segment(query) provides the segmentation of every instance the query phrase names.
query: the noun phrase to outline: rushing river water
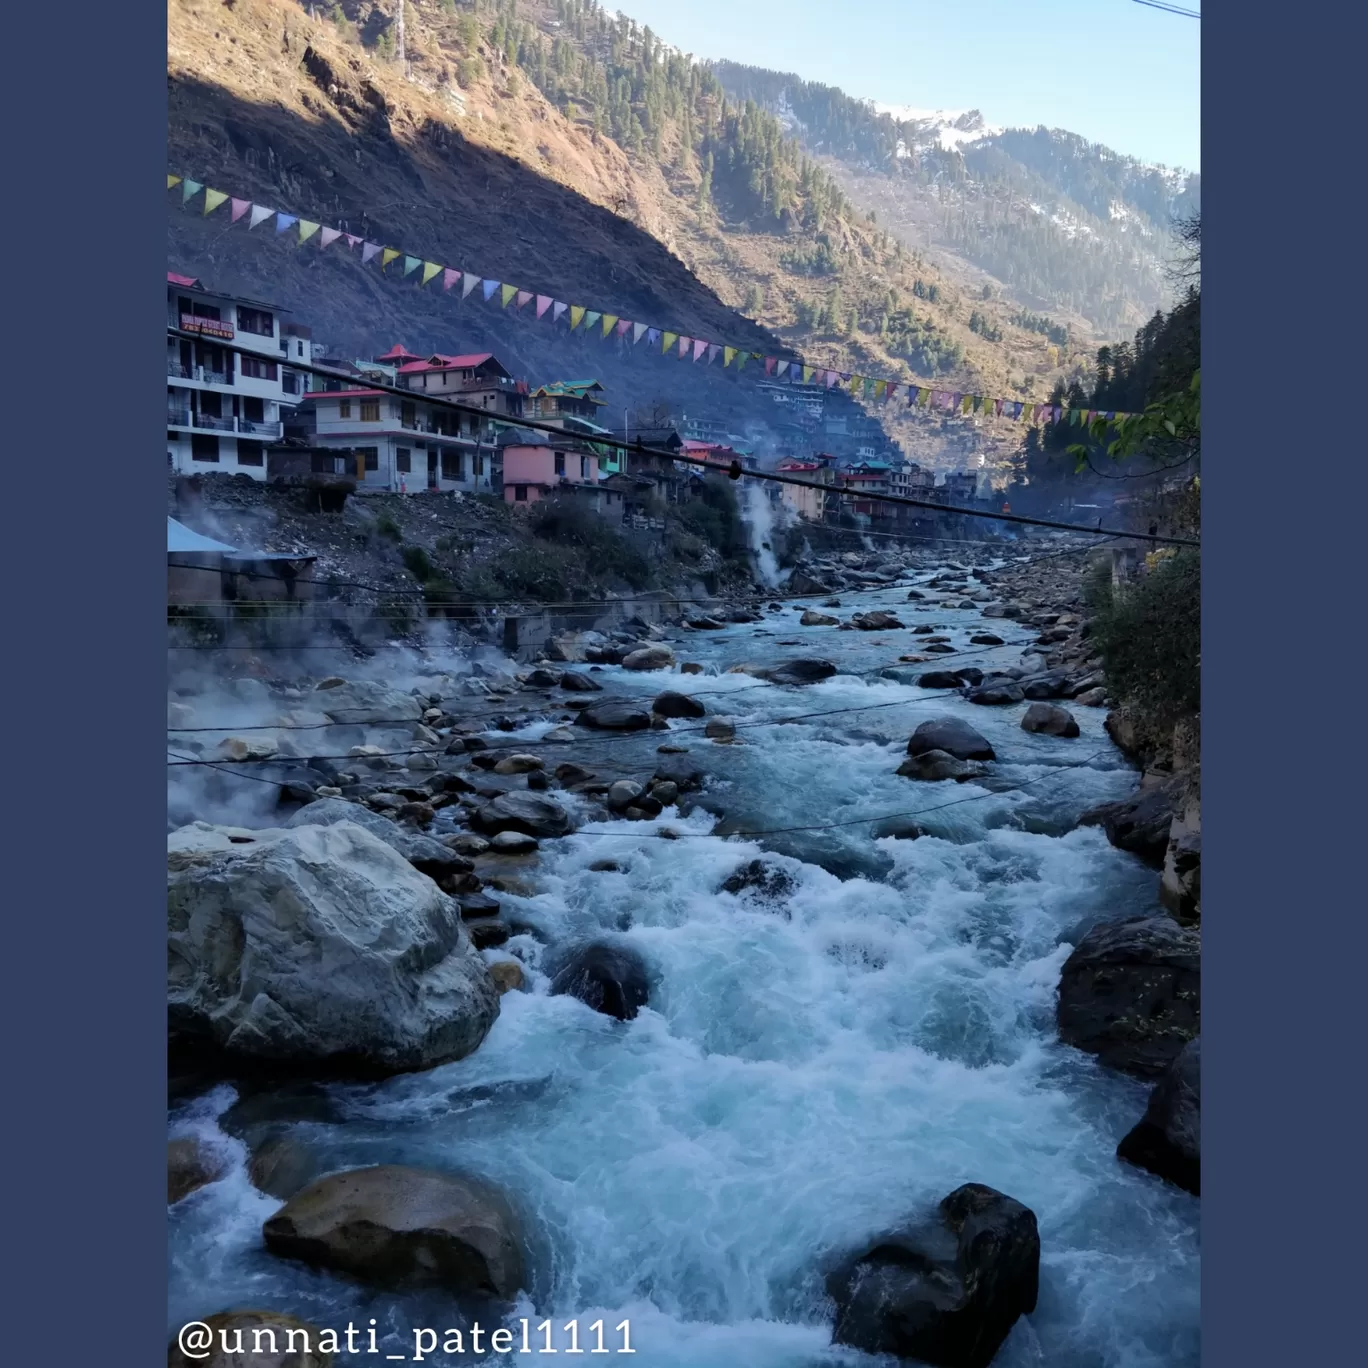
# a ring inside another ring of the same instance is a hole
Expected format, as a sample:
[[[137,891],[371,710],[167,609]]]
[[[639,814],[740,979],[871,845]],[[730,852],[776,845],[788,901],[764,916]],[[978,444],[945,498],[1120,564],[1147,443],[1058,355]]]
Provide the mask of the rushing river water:
[[[1092,830],[1070,829],[1082,809],[1129,793],[1136,779],[1106,738],[1100,709],[1074,708],[1083,734],[1072,741],[1023,733],[1018,707],[981,707],[865,673],[914,647],[907,634],[797,627],[798,606],[765,622],[688,635],[680,655],[714,667],[800,655],[826,655],[848,672],[806,689],[779,688],[740,674],[638,675],[608,667],[597,676],[609,692],[649,699],[665,687],[693,693],[738,725],[738,745],[714,745],[689,721],[671,724],[709,778],[703,809],[650,822],[600,821],[542,849],[533,897],[500,896],[511,919],[533,929],[508,945],[530,965],[529,991],[505,994],[491,1035],[471,1058],[421,1074],[317,1090],[271,1112],[337,1168],[387,1161],[463,1171],[496,1183],[514,1202],[527,1233],[530,1286],[518,1316],[631,1324],[631,1345],[642,1368],[799,1368],[878,1361],[832,1346],[821,1278],[826,1261],[973,1180],[1002,1190],[1035,1210],[1042,1240],[1040,1303],[998,1353],[1001,1368],[1180,1368],[1198,1363],[1198,1201],[1115,1158],[1115,1143],[1143,1112],[1148,1089],[1057,1043],[1053,1007],[1060,966],[1088,924],[1154,907],[1157,876]],[[172,1131],[208,1133],[239,1156],[231,1172],[171,1210],[171,1324],[234,1306],[276,1307],[326,1327],[377,1320],[382,1352],[339,1360],[366,1365],[412,1349],[411,1327],[461,1325],[449,1298],[382,1293],[266,1254],[260,1224],[281,1205],[249,1185],[241,1143],[225,1139],[216,1119],[235,1098],[222,1087],[175,1112]],[[652,971],[651,1006],[625,1025],[545,990],[548,947],[613,936],[641,952]],[[947,713],[966,717],[998,750],[991,785],[913,782],[894,773],[916,724]],[[717,891],[730,872],[763,852],[793,875],[797,888],[782,906]],[[958,648],[985,625],[977,611],[916,608],[901,590],[858,595],[859,608],[892,607],[907,621],[942,624]],[[650,773],[663,732],[546,750],[551,762],[609,753]],[[942,663],[1015,664],[1032,632],[1010,621],[993,623],[1009,645]],[[915,841],[872,837],[871,820],[912,811],[927,834]],[[748,838],[709,835],[719,813],[731,829],[848,825]],[[757,726],[820,711],[830,716]]]

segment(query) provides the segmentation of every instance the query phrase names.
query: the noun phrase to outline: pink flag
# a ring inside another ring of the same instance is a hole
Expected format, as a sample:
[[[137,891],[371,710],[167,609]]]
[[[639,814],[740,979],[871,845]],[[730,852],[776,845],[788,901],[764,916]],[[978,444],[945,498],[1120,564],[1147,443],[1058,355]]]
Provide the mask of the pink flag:
[[[1003,409],[1004,401],[1000,399],[994,401],[995,407],[995,416],[1001,416]]]
[[[353,249],[362,242],[362,238],[347,233],[343,234],[349,248]]]
[[[444,291],[449,290],[461,279],[462,274],[460,271],[450,268],[444,268],[443,277],[443,287]]]
[[[382,249],[380,245],[367,242],[363,245],[362,258],[363,264],[368,263],[376,256],[380,253]]]
[[[696,362],[703,354],[707,349],[708,344],[702,340],[694,339],[692,343],[692,359]]]
[[[889,382],[886,388],[885,394],[885,398],[891,400],[894,396],[898,386],[896,382]]]
[[[520,310],[526,303],[532,300],[534,296],[531,292],[523,291],[518,291],[515,297],[515,307]]]
[[[840,379],[839,373],[833,370],[828,369],[825,373],[825,383],[828,388],[833,387]]]
[[[680,336],[678,344],[678,355],[681,359],[687,356],[693,339],[684,336]]]
[[[341,230],[323,227],[320,232],[320,247],[326,247],[342,236]]]
[[[251,207],[251,201],[234,198],[232,198],[230,206],[231,212],[230,222],[237,222]]]
[[[628,320],[621,320],[615,325],[614,334],[619,337],[624,336],[634,325]]]
[[[551,297],[539,295],[536,297],[535,314],[536,319],[541,319],[553,302]]]
[[[767,375],[773,375],[776,363],[774,357],[766,357],[764,360],[764,370]]]

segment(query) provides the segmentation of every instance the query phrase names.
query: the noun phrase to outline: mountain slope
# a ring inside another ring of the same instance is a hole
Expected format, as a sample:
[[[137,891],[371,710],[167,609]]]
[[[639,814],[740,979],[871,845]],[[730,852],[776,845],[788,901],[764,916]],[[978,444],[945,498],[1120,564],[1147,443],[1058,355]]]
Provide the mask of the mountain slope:
[[[366,0],[347,0],[328,17],[315,17],[290,0],[172,0],[167,21],[171,168],[215,186],[449,263],[661,326],[775,354],[787,340],[815,363],[975,391],[1043,397],[1064,371],[1058,343],[1010,323],[995,301],[973,302],[859,216],[766,115],[727,105],[704,69],[662,49],[644,32],[584,4],[463,4],[424,0],[406,7],[406,66],[389,57],[393,12]],[[342,255],[292,246],[172,208],[170,234],[173,265],[292,307],[328,341],[354,351],[397,340],[412,348],[491,347],[521,373],[543,378],[588,372],[607,384],[615,413],[672,398],[675,411],[711,409],[726,422],[762,424],[775,407],[756,398],[753,375],[625,354],[621,343],[565,334],[516,314],[385,280]],[[885,409],[891,429],[922,459],[936,460],[948,425]]]
[[[988,129],[976,110],[957,116],[934,116],[857,100],[835,88],[804,81],[795,75],[719,61],[712,69],[733,98],[753,100],[776,113],[863,210],[873,208],[910,246],[931,252],[952,275],[985,271],[1023,306],[1067,311],[1085,331],[1105,334],[1141,322],[1170,300],[1164,266],[1169,255],[1171,221],[1194,213],[1200,205],[1200,176],[1149,166],[1059,129]]]

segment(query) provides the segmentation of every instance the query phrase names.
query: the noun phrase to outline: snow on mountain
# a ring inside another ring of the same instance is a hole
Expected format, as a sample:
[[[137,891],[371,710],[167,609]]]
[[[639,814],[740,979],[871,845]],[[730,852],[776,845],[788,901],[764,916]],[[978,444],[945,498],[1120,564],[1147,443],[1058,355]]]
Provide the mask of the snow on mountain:
[[[898,122],[920,124],[928,137],[927,141],[936,140],[943,149],[952,150],[963,144],[999,134],[1004,130],[1000,127],[986,123],[978,110],[962,111],[928,110],[910,106],[871,102],[876,113],[888,115]]]

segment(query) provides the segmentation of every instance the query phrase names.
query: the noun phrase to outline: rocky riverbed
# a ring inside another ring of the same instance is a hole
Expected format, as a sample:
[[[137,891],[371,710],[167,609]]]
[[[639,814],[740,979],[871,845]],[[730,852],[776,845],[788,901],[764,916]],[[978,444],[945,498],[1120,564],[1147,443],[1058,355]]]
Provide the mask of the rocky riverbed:
[[[943,1363],[1154,1368],[1197,1363],[1198,931],[1160,906],[1177,799],[1172,770],[1141,788],[1087,637],[1078,555],[1054,546],[1030,561],[873,553],[808,559],[773,601],[712,606],[665,625],[556,637],[539,660],[513,663],[487,647],[387,651],[365,662],[278,662],[265,680],[206,666],[174,676],[169,707],[169,929],[173,1083],[169,1182],[173,1325],[227,1311],[300,1317],[317,1327],[367,1322],[408,1353],[414,1326],[631,1319],[633,1346],[654,1366],[857,1364],[886,1351]]]

